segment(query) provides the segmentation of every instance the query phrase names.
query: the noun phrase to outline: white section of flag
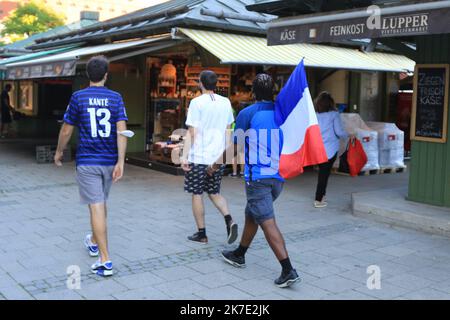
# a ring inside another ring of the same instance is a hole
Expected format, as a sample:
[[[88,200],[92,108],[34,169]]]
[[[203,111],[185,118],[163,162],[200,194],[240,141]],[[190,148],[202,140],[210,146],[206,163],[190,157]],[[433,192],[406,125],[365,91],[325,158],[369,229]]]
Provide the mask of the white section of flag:
[[[284,123],[280,127],[282,130],[284,139],[283,144],[282,154],[292,154],[300,150],[303,145],[307,129],[313,125],[317,125],[318,122],[313,103],[308,87],[306,87],[301,98],[294,109],[291,112]]]

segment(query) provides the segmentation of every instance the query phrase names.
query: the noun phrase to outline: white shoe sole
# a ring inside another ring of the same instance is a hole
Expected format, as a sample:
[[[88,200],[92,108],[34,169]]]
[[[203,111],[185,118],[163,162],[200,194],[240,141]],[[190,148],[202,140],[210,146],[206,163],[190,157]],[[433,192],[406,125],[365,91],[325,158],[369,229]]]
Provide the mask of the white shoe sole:
[[[317,208],[323,208],[327,207],[327,203],[325,204],[314,204],[314,207]]]
[[[112,276],[114,272],[112,271],[114,270],[105,270],[103,271],[103,275],[98,274],[97,271],[98,270],[95,270],[91,269],[92,273],[95,274],[100,275],[98,276],[103,276],[107,277],[108,276]]]
[[[275,285],[279,288],[285,288],[289,287],[295,283],[297,283],[301,282],[301,278],[299,277],[295,278],[297,279],[293,279],[289,280],[282,284],[278,285]]]
[[[227,258],[222,254],[222,256],[224,260],[224,261],[233,266],[237,268],[246,268],[246,265],[244,264],[239,264],[231,260],[230,260]]]
[[[88,249],[90,257],[98,257],[99,256],[99,252],[95,252],[95,253],[91,251]]]

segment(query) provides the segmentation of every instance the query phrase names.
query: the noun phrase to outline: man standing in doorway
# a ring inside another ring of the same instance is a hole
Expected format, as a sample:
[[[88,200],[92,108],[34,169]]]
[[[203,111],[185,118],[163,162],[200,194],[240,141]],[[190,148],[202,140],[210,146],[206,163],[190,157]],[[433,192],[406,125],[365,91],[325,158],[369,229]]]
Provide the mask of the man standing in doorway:
[[[256,234],[259,226],[263,231],[266,239],[279,262],[282,268],[281,274],[275,281],[275,285],[281,288],[287,287],[300,280],[296,270],[292,267],[283,237],[278,227],[275,219],[273,203],[281,194],[284,182],[279,172],[279,163],[283,142],[282,132],[275,122],[273,97],[274,91],[274,81],[268,74],[258,74],[253,83],[253,93],[257,102],[240,112],[236,120],[235,145],[231,145],[222,156],[224,159],[229,153],[236,155],[244,144],[245,162],[245,173],[247,204],[245,211],[245,224],[240,244],[236,250],[226,250],[221,253],[226,262],[236,267],[245,267],[245,255]],[[214,174],[218,168],[221,158],[213,165],[208,168],[208,174]]]
[[[87,64],[87,75],[90,81],[90,86],[86,89],[75,92],[72,96],[67,110],[64,116],[64,123],[60,132],[58,145],[54,160],[56,165],[60,167],[64,151],[72,135],[75,125],[79,130],[79,143],[76,162],[77,168],[77,178],[81,202],[89,206],[92,230],[92,234],[87,235],[84,242],[91,257],[96,257],[100,254],[99,260],[91,266],[92,272],[101,276],[111,276],[113,272],[113,265],[109,256],[107,238],[107,210],[106,203],[112,183],[121,179],[123,175],[127,138],[117,133],[126,130],[127,115],[121,94],[108,89],[104,86],[107,79],[109,63],[105,57],[98,56],[90,59]]]
[[[9,132],[9,130],[12,120],[11,114],[14,110],[10,103],[10,99],[9,94],[12,88],[11,84],[6,84],[4,89],[1,94],[1,118],[0,135],[2,138],[8,136]]]
[[[233,113],[230,101],[226,98],[214,93],[218,79],[217,75],[211,71],[203,71],[200,75],[200,87],[202,95],[192,100],[189,107],[186,124],[189,128],[187,141],[181,161],[182,167],[185,172],[185,192],[192,193],[192,210],[199,231],[187,239],[196,243],[207,244],[208,240],[206,233],[203,193],[207,193],[211,201],[224,217],[227,231],[227,242],[231,245],[238,237],[238,227],[230,215],[226,199],[220,193],[223,170],[219,170],[211,176],[207,175],[207,167],[213,163],[222,154],[226,147],[226,141],[231,130],[231,126],[234,121]]]

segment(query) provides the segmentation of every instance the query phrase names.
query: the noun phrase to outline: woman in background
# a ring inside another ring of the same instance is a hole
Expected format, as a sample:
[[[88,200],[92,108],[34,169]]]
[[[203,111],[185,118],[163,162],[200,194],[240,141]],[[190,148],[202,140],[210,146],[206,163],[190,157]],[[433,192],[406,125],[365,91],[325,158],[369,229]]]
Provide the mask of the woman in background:
[[[319,172],[314,207],[318,208],[322,208],[327,206],[325,199],[327,184],[333,165],[337,157],[340,145],[340,139],[344,139],[348,138],[348,134],[344,129],[341,120],[340,115],[335,106],[334,100],[330,94],[324,91],[319,94],[314,103],[320,128],[328,159],[328,161],[319,165]]]

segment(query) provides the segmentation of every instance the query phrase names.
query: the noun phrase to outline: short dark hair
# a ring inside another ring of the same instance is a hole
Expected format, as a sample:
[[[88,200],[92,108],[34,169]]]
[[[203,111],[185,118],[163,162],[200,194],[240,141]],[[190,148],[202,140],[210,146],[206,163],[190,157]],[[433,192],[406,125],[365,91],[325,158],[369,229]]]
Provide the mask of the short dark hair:
[[[7,90],[11,90],[12,89],[12,85],[8,83],[8,84],[5,85],[5,89]]]
[[[314,104],[316,112],[321,113],[332,111],[336,111],[335,101],[334,100],[330,93],[323,91],[316,98],[314,102]]]
[[[214,72],[209,70],[205,70],[200,73],[200,81],[203,86],[206,90],[215,90],[216,88],[217,83],[218,79],[217,74]]]
[[[257,75],[253,81],[252,91],[257,101],[263,101],[261,100],[271,101],[273,100],[274,90],[274,83],[273,79],[270,75],[263,73]]]
[[[89,80],[95,83],[102,81],[108,71],[109,63],[105,56],[95,56],[91,58],[90,58],[87,64],[86,69]]]

